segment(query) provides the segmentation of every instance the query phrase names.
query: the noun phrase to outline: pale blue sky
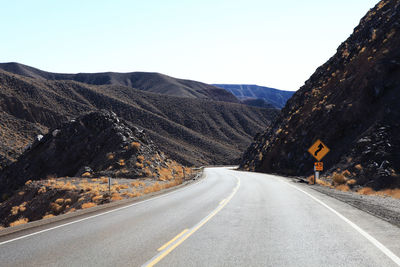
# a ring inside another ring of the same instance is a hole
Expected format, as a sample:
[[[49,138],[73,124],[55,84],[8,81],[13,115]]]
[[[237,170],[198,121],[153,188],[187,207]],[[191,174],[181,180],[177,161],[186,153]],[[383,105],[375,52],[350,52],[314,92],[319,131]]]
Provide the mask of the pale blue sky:
[[[18,62],[52,72],[64,72],[68,73],[113,71],[120,72],[142,71],[159,72],[179,78],[185,78],[210,83],[245,83],[262,85],[287,90],[297,90],[310,76],[315,70],[335,53],[336,49],[352,32],[366,12],[376,4],[378,0],[285,0],[242,0],[160,1],[151,0],[133,1],[115,0],[111,1],[89,0],[84,1],[26,0],[6,1],[2,0],[0,12],[1,37],[0,42],[0,62]]]

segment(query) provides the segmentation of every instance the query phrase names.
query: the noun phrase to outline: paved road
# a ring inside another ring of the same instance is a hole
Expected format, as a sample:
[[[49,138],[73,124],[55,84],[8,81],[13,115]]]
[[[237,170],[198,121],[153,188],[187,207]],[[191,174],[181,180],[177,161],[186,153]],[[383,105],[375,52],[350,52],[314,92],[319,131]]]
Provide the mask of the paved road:
[[[48,230],[19,239],[12,240],[27,234],[23,232],[0,238],[0,266],[139,266],[143,265],[174,266],[398,266],[400,251],[400,229],[383,221],[289,179],[276,176],[235,171],[224,168],[210,168],[205,170],[206,178],[197,183],[168,194],[94,217],[90,217],[81,221],[63,226],[58,223],[57,228]],[[48,225],[47,229],[56,225]]]

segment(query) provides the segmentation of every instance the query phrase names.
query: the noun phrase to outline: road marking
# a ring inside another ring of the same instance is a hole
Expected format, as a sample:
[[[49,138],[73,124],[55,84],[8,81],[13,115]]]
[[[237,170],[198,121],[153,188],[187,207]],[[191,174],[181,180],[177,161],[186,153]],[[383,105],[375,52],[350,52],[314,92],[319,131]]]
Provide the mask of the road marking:
[[[224,199],[220,201],[219,205],[221,205],[223,203],[225,203],[223,202],[227,200],[225,199]]]
[[[176,240],[188,231],[188,229],[186,229],[184,230],[176,236],[161,247],[157,250],[159,251],[162,251],[163,250]]]
[[[240,186],[240,179],[236,176],[237,182],[237,183],[231,194],[221,203],[217,206],[217,208],[204,218],[197,224],[190,229],[184,234],[179,238],[172,242],[166,247],[151,259],[147,262],[142,265],[142,266],[149,267],[153,266],[156,264],[182,243],[188,238],[205,224],[225,207],[237,192]]]
[[[180,192],[200,183],[200,182],[204,180],[205,179],[201,179],[201,180],[195,183],[180,189],[173,191],[169,193],[165,194],[152,198],[138,202],[125,206],[105,212],[91,216],[87,217],[74,221],[56,226],[25,235],[12,239],[6,241],[0,242],[0,246],[4,245],[5,244],[19,240],[36,235],[53,230],[73,224],[97,217],[128,208],[151,201],[155,200]],[[204,171],[204,175],[207,176],[207,175]]]
[[[301,192],[305,194],[326,208],[335,214],[340,218],[351,226],[357,231],[374,245],[393,261],[395,263],[399,266],[400,266],[400,258],[396,255],[389,249],[361,228],[341,214],[317,198],[305,191],[285,181],[284,182],[286,183],[290,186]]]

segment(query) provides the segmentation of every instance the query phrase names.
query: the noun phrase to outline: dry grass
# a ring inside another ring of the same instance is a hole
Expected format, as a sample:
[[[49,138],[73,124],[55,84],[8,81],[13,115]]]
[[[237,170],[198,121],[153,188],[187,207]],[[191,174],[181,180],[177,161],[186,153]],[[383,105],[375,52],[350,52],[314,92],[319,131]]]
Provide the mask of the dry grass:
[[[20,225],[28,223],[29,220],[26,218],[21,218],[9,224],[10,226],[11,227]]]
[[[143,163],[144,161],[144,156],[142,155],[141,155],[137,156],[138,163],[139,162]]]
[[[48,215],[43,216],[42,219],[46,219],[54,217],[56,215],[50,214],[46,214]]]
[[[55,200],[55,203],[61,205],[64,203],[64,199],[63,198],[59,198]]]
[[[356,192],[359,194],[364,195],[375,195],[376,193],[376,191],[369,187],[365,187],[360,189]]]
[[[95,195],[97,196],[93,196],[92,199],[93,202],[98,202],[103,199],[103,195]]]
[[[63,210],[63,206],[60,205],[54,202],[52,202],[51,204],[50,202],[50,207],[51,211],[56,212],[54,213],[59,213]]]
[[[110,160],[114,159],[115,156],[114,153],[110,153],[107,155],[107,159]]]
[[[335,185],[340,185],[345,184],[347,180],[345,176],[342,174],[335,172],[334,172],[332,176],[332,179]]]
[[[32,180],[29,180],[25,182],[25,185],[28,185],[32,183]]]
[[[125,166],[125,160],[124,159],[120,159],[118,162],[119,165],[121,166]]]
[[[83,203],[81,207],[83,209],[85,209],[97,206],[95,203],[91,202],[86,202],[88,203]]]
[[[90,172],[86,172],[82,174],[82,177],[91,177],[91,173]]]
[[[111,197],[112,202],[113,201],[116,201],[124,199],[119,193],[113,193]]]
[[[363,168],[361,164],[358,164],[354,166],[357,170],[361,171]]]
[[[140,169],[144,167],[144,165],[142,163],[138,162],[137,163],[136,161],[135,166]]]
[[[102,183],[107,183],[108,185],[108,182],[109,178],[107,177],[101,177],[100,179]]]
[[[141,145],[140,144],[139,142],[132,142],[131,145],[131,147],[137,150],[139,150]]]
[[[163,187],[157,182],[144,188],[143,193],[146,194],[159,191],[163,189]]]
[[[400,188],[396,188],[398,189],[388,189],[377,191],[376,194],[382,196],[387,196],[395,198],[400,199]]]
[[[11,215],[16,215],[20,212],[24,212],[26,209],[27,202],[24,202],[18,206],[15,206],[11,208]]]
[[[335,189],[346,192],[349,191],[350,191],[350,187],[349,186],[345,184],[342,184],[335,187],[337,188]]]
[[[346,184],[351,186],[352,185],[356,184],[356,180],[355,179],[351,179],[347,181]]]

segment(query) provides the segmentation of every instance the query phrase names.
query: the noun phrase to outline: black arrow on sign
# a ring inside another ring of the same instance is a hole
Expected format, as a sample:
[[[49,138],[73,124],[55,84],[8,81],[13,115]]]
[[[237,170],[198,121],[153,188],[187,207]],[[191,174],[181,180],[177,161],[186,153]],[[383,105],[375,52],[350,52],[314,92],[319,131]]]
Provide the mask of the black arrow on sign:
[[[317,150],[315,151],[314,156],[318,156],[316,155],[325,147],[321,144],[323,143],[320,143]]]

